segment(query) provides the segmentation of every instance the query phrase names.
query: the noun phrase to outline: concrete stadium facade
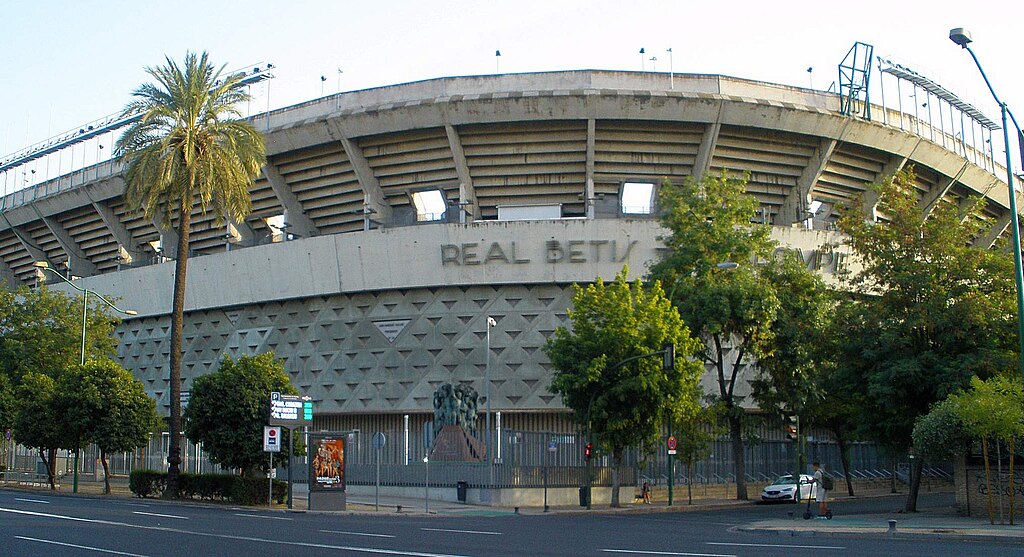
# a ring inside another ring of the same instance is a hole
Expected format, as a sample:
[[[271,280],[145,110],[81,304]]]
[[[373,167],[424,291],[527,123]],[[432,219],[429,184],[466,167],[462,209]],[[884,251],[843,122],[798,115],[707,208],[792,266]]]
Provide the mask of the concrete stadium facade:
[[[836,94],[719,76],[654,74],[590,70],[440,79],[333,95],[252,118],[266,136],[269,161],[252,189],[253,214],[244,221],[216,227],[212,215],[194,214],[184,332],[183,391],[225,357],[273,350],[283,360],[295,386],[316,401],[316,429],[399,430],[406,414],[419,429],[431,418],[433,392],[442,382],[464,382],[491,394],[491,410],[501,412],[505,428],[555,432],[572,429],[559,398],[548,392],[552,369],[540,348],[557,326],[566,324],[572,283],[612,277],[627,264],[632,276],[642,276],[657,256],[661,230],[654,215],[623,206],[623,186],[721,172],[750,173],[749,193],[760,201],[762,218],[782,245],[800,250],[811,267],[833,275],[846,256],[823,247],[837,241],[832,208],[863,193],[866,185],[910,164],[916,169],[922,206],[963,202],[978,194],[990,200],[982,216],[989,231],[976,241],[989,246],[1008,231],[1007,188],[990,156],[929,127],[926,133],[841,114]],[[4,196],[0,234],[0,274],[11,284],[33,284],[33,261],[44,260],[57,269],[67,262],[86,288],[114,297],[139,314],[118,327],[118,356],[167,413],[169,327],[174,263],[161,256],[175,251],[175,233],[126,209],[120,166],[111,160]],[[417,211],[415,194],[440,191],[446,210],[433,216]],[[872,198],[863,198],[865,216],[874,217]],[[490,385],[486,387],[488,331],[490,335]]]

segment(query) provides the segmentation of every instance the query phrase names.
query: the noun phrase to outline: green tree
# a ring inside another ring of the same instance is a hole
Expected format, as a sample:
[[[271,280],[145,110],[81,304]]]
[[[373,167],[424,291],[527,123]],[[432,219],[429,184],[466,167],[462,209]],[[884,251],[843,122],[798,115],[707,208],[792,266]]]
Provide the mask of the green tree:
[[[168,226],[175,217],[178,238],[171,317],[170,345],[170,441],[168,462],[167,495],[177,497],[180,455],[182,330],[191,217],[195,204],[204,214],[210,208],[220,221],[225,216],[238,221],[250,212],[249,189],[265,161],[265,148],[262,136],[247,122],[242,120],[238,107],[250,97],[240,85],[242,74],[222,76],[223,67],[218,70],[209,62],[207,54],[186,53],[183,68],[167,57],[165,66],[146,69],[157,82],[141,85],[132,95],[136,98],[125,108],[125,114],[141,115],[116,142],[116,153],[125,164],[126,200],[129,207],[141,210],[147,218],[159,218]]]
[[[837,441],[849,495],[853,495],[849,449],[850,440],[855,431],[854,410],[856,402],[836,375],[835,326],[838,312],[848,296],[829,287],[818,274],[809,270],[805,262],[795,252],[788,252],[764,265],[761,273],[774,287],[780,303],[775,319],[772,334],[756,347],[758,367],[755,379],[751,382],[752,394],[762,410],[775,415],[798,415],[802,433],[818,426],[830,430]],[[800,453],[795,477],[807,467],[806,455]]]
[[[682,184],[677,185],[665,179],[657,197],[662,211],[661,223],[670,233],[662,239],[667,249],[651,270],[649,278],[661,281],[668,290],[684,321],[704,342],[703,361],[714,371],[719,389],[717,395],[729,432],[734,457],[738,499],[747,500],[743,434],[746,414],[742,406],[742,397],[734,392],[738,378],[759,345],[770,342],[779,306],[776,288],[762,273],[762,267],[750,262],[770,260],[775,246],[768,226],[754,223],[758,208],[758,201],[745,193],[746,179],[732,179],[724,172],[719,176],[709,175],[698,181],[688,177]],[[728,272],[720,270],[719,265],[726,262],[739,263],[738,267]]]
[[[56,472],[55,467],[56,451],[60,448],[68,448],[69,442],[64,434],[62,417],[57,414],[53,402],[56,386],[54,379],[42,373],[35,374],[29,373],[22,377],[16,391],[16,408],[13,437],[19,444],[37,449],[46,469],[51,490],[56,490],[55,480]]]
[[[941,463],[950,461],[965,455],[969,448],[972,437],[970,432],[958,413],[955,401],[951,399],[946,399],[933,405],[929,413],[916,419],[912,434],[913,446],[921,458],[934,463]]]
[[[0,297],[0,374],[7,375],[14,384],[26,373],[44,373],[55,379],[65,370],[80,364],[82,331],[82,297],[68,295],[43,286],[35,289],[21,288],[16,293],[4,292]],[[87,331],[86,356],[102,358],[115,356],[115,342],[113,333],[119,320],[111,315],[105,305],[93,299],[87,312]]]
[[[145,392],[144,386],[128,371],[108,358],[89,361],[66,372],[58,381],[54,404],[57,411],[68,424],[73,424],[79,439],[88,439],[99,447],[105,479],[104,492],[110,494],[109,466],[107,456],[112,453],[131,451],[147,443],[158,422],[155,403]]]
[[[721,409],[719,404],[701,405],[697,411],[683,417],[680,421],[675,423],[674,427],[677,437],[677,457],[680,463],[686,467],[688,504],[692,504],[693,470],[697,462],[706,458],[711,455],[711,445],[721,434],[719,413]],[[703,389],[698,385],[694,385],[694,398],[699,399],[703,397]]]
[[[1013,468],[1016,438],[1024,435],[1024,391],[1019,381],[1003,375],[997,375],[983,381],[976,377],[971,379],[971,389],[956,393],[949,397],[957,415],[972,435],[981,439],[982,443],[988,498],[988,506],[990,522],[994,523],[994,514],[992,506],[992,496],[993,488],[990,478],[990,472],[988,442],[990,438],[1009,445],[1010,461],[1009,477],[1010,509],[1010,524],[1013,524],[1015,496]]]
[[[915,420],[928,412],[932,404],[967,386],[974,374],[984,379],[1013,366],[1016,359],[1014,288],[1011,257],[1003,251],[972,247],[972,240],[980,234],[983,221],[972,217],[978,206],[962,209],[960,204],[939,203],[929,214],[918,202],[913,171],[909,168],[869,189],[878,194],[880,222],[866,222],[858,202],[843,209],[838,224],[864,268],[852,278],[852,289],[866,294],[853,300],[840,328],[838,374],[845,376],[840,381],[857,394],[860,430],[898,455],[910,447]],[[922,463],[918,458],[905,510],[915,511]]]
[[[12,384],[6,375],[0,373],[0,431],[4,431],[13,427],[15,412],[15,401]]]
[[[241,469],[243,475],[254,476],[267,471],[268,465],[262,444],[264,426],[270,422],[270,393],[298,394],[284,370],[282,362],[270,352],[253,356],[242,356],[235,362],[226,356],[217,371],[194,379],[189,405],[185,413],[185,435],[195,443],[202,443],[212,461],[224,467]],[[285,447],[292,446],[286,430],[282,442]],[[302,449],[297,447],[292,454],[302,454]],[[282,461],[281,466],[287,466],[287,461]]]
[[[625,449],[632,445],[650,451],[660,440],[663,427],[669,419],[679,421],[698,410],[698,402],[694,396],[694,389],[703,369],[693,357],[699,349],[699,343],[693,339],[658,283],[646,292],[640,279],[631,284],[625,280],[629,269],[623,269],[613,283],[607,284],[600,278],[585,287],[574,285],[573,306],[568,312],[573,328],[558,327],[543,349],[556,369],[550,390],[561,396],[564,404],[573,410],[575,419],[587,428],[591,438],[595,438],[599,447],[610,452],[614,463],[613,473],[612,506],[619,506],[618,493]],[[660,350],[668,343],[674,343],[676,358],[673,370],[665,371],[661,357],[644,357]]]

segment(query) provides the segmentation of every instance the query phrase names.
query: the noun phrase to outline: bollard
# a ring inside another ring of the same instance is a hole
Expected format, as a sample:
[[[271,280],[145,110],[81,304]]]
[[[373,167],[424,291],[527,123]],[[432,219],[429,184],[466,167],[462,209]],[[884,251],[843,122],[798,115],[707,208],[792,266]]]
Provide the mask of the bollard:
[[[396,505],[396,513],[401,513],[402,511],[402,505]]]
[[[896,529],[897,521],[892,519],[888,520],[888,533],[892,534],[896,534]]]

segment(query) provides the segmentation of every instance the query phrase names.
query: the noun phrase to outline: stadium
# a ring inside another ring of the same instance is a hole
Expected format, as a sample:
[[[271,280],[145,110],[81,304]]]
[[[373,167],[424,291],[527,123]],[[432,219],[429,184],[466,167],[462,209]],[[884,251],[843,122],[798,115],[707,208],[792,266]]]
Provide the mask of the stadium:
[[[214,226],[214,215],[193,214],[184,335],[183,393],[194,378],[215,369],[223,357],[274,351],[299,391],[315,401],[315,430],[413,432],[413,439],[429,429],[435,390],[444,383],[468,384],[487,397],[496,428],[527,432],[575,432],[567,410],[548,389],[552,371],[541,347],[557,327],[566,324],[572,284],[612,277],[628,264],[632,277],[643,276],[659,250],[656,191],[661,181],[722,172],[749,173],[748,193],[759,200],[761,222],[771,224],[774,238],[824,275],[832,276],[848,262],[848,254],[827,247],[841,240],[834,231],[835,206],[859,197],[867,184],[913,164],[923,207],[985,197],[987,233],[976,241],[989,246],[1010,231],[1005,170],[994,161],[991,137],[997,125],[935,83],[909,69],[880,59],[872,87],[883,86],[881,103],[868,97],[872,57],[864,65],[840,65],[840,81],[830,92],[720,76],[588,70],[443,78],[337,94],[249,117],[266,138],[268,162],[251,190],[253,212],[245,221]],[[76,141],[67,136],[0,161],[5,187],[0,224],[0,272],[10,285],[34,285],[36,261],[67,269],[81,286],[115,299],[138,314],[124,319],[117,330],[119,363],[136,374],[165,415],[169,410],[168,355],[175,233],[126,209],[120,165],[109,159],[16,189],[31,165]],[[917,96],[927,97],[937,113],[919,114]],[[877,218],[870,197],[863,199],[864,218]],[[82,129],[80,142],[110,129]]]

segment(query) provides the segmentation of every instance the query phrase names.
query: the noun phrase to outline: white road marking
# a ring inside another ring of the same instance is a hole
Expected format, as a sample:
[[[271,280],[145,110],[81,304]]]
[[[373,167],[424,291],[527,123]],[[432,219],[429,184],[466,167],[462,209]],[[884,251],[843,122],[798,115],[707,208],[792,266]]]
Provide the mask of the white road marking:
[[[50,501],[33,499],[21,498],[14,498],[14,500],[19,501],[35,503],[48,504],[50,504]]]
[[[173,515],[154,513],[139,511],[133,511],[132,514],[136,514],[141,515],[175,519],[188,520],[188,517],[183,516]]]
[[[325,530],[320,530],[321,533],[332,533],[349,535],[358,536],[373,537],[384,538],[395,538],[395,535],[377,534],[373,533],[353,532],[347,531]]]
[[[14,536],[15,538],[30,541],[80,549],[110,554],[134,557],[149,557],[144,555],[117,551],[104,549],[49,540],[28,537],[20,536]]]
[[[691,553],[687,552],[676,552],[654,551],[632,550],[608,549],[604,549],[601,551],[612,553],[619,553],[645,555],[660,555],[673,556],[696,557],[737,557],[736,555],[728,554]]]
[[[422,531],[444,532],[453,533],[475,534],[482,535],[502,535],[502,532],[481,531],[467,530],[447,529],[431,528],[421,528]]]
[[[830,550],[846,550],[846,547],[838,546],[825,546],[803,545],[775,544],[736,543],[722,542],[704,542],[708,545],[725,546],[750,547],[760,547],[783,548],[817,549]]]
[[[243,541],[309,548],[324,549],[330,549],[360,553],[364,553],[410,557],[473,557],[465,555],[428,553],[354,546],[345,546],[305,542],[296,542],[236,535],[207,533],[168,527],[131,524],[127,523],[96,519],[92,519],[56,514],[5,508],[0,507],[0,513],[7,513],[95,524],[124,527],[202,537]],[[147,557],[145,556],[130,556],[134,557]]]
[[[264,519],[276,520],[289,521],[294,520],[293,518],[285,517],[268,516],[253,514],[237,513],[233,513],[237,516]]]

